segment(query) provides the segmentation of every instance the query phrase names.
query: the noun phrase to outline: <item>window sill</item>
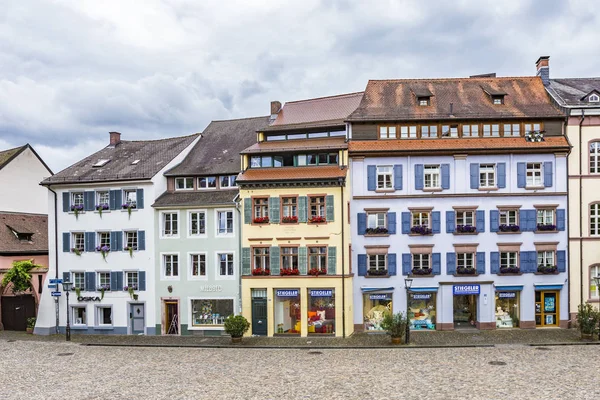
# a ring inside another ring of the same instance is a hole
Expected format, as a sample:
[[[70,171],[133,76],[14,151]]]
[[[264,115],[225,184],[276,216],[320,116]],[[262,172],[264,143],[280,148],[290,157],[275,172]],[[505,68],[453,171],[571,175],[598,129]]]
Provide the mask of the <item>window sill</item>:
[[[88,326],[83,324],[76,324],[78,325],[73,325],[70,327],[72,331],[73,330],[87,330],[88,328]]]
[[[462,274],[456,273],[452,275],[456,277],[476,277],[480,275],[481,274],[476,273],[472,274]]]
[[[281,222],[278,224],[283,225],[299,225],[300,222],[299,221],[297,222]]]
[[[383,275],[368,275],[368,274],[363,277],[371,279],[376,278],[390,278],[390,276],[389,274]]]
[[[498,234],[502,235],[506,235],[519,234],[523,232],[520,230],[518,231],[507,231],[505,232],[501,231],[495,232]]]
[[[429,234],[422,235],[422,234],[413,233],[409,233],[408,236],[416,237],[423,236],[423,237],[427,236],[431,236],[435,235],[433,233]]]
[[[384,233],[386,234],[381,233],[383,234],[364,234],[365,237],[388,237],[391,235],[388,233]]]
[[[478,191],[485,192],[493,191],[497,191],[500,189],[497,187],[478,187]]]
[[[545,186],[527,186],[523,189],[528,190],[542,190],[546,188]]]
[[[534,233],[537,234],[550,234],[557,233],[560,231],[556,230],[550,230],[546,231],[540,230],[535,230]]]
[[[534,272],[534,275],[557,275],[561,273],[557,271],[555,272],[550,273]]]
[[[94,214],[103,214],[109,213],[114,210],[112,210],[108,209],[110,210],[103,210],[102,213],[101,213],[97,210],[94,211]]]
[[[110,325],[112,326],[94,326],[93,329],[98,330],[114,330],[114,326]]]
[[[519,276],[523,275],[523,272],[513,273],[504,273],[498,272],[497,275],[500,276]]]
[[[436,276],[437,275],[432,274],[422,275],[418,274],[414,274],[412,273],[408,275],[408,277],[415,278],[432,278]]]
[[[464,235],[468,236],[471,235],[477,235],[480,233],[476,231],[474,232],[455,232],[457,231],[453,232],[453,235],[463,236]]]
[[[307,222],[307,225],[312,225],[316,226],[321,225],[326,225],[328,222],[327,221],[323,222],[309,222],[311,221]]]
[[[444,190],[441,188],[423,188],[422,191],[425,192],[440,192]]]
[[[397,190],[393,189],[376,189],[375,192],[378,193],[393,193]]]

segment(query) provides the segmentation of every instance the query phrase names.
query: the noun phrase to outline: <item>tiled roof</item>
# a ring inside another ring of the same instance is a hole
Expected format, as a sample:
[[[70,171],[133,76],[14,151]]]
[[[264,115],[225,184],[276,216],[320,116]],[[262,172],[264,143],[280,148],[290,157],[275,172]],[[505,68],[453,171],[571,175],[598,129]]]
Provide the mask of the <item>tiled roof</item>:
[[[345,120],[356,108],[360,103],[363,93],[361,92],[297,101],[287,102],[278,113],[275,121],[264,131],[282,130],[299,129],[315,127],[332,127],[338,125],[344,125]]]
[[[13,213],[2,212],[0,215],[0,253],[12,253],[16,254],[23,253],[48,253],[48,219],[47,215],[35,214]],[[32,242],[19,240],[12,231],[27,234],[32,234]]]
[[[587,99],[582,100],[586,95],[595,90],[600,93],[600,77],[595,77],[591,78],[577,78],[555,79],[550,79],[550,83],[546,88],[553,97],[561,106],[570,107],[591,107],[600,108],[600,103],[591,103],[587,101]]]
[[[320,150],[324,151],[345,149],[348,147],[344,137],[333,137],[331,138],[297,140],[276,141],[256,143],[241,152],[241,154],[267,153],[272,152],[279,152],[298,151],[303,150],[307,151],[316,150]]]
[[[348,169],[335,165],[332,166],[291,167],[255,169],[248,169],[238,175],[237,182],[241,184],[245,183],[261,181],[284,181],[293,180],[297,181],[312,180],[328,180],[341,178],[345,178]]]
[[[239,191],[232,189],[226,190],[194,191],[180,192],[166,192],[159,196],[152,206],[155,207],[171,207],[194,206],[212,206],[229,204],[233,204],[233,200]]]
[[[148,141],[122,141],[115,146],[108,146],[43,181],[42,184],[53,184],[95,182],[118,181],[138,179],[150,179],[170,162],[174,158],[197,138],[198,134],[187,136]],[[108,163],[101,167],[93,167],[100,159],[109,159]],[[131,164],[136,160],[140,161],[136,164]]]
[[[2,151],[0,151],[0,169],[4,167],[13,157],[22,151],[27,147],[25,146],[27,145],[15,148]]]
[[[492,78],[419,79],[393,80],[372,80],[368,82],[361,104],[349,117],[348,121],[391,121],[425,119],[485,118],[544,117],[563,117],[562,113],[552,104],[539,77],[526,77]],[[432,94],[429,106],[418,106],[415,94],[429,90]],[[494,105],[489,94],[506,93],[504,104]]]
[[[219,121],[212,121],[200,136],[202,137],[182,162],[165,173],[166,176],[201,175],[216,174],[235,174],[240,172],[240,161],[239,152],[257,142],[257,131],[268,125],[269,116],[250,118]]]

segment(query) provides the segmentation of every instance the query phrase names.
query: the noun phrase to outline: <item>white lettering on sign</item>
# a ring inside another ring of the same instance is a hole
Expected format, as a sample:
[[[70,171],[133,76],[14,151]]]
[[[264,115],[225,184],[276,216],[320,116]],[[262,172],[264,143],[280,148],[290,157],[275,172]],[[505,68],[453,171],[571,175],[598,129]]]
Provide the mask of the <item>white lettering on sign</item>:
[[[204,285],[199,287],[199,291],[212,292],[221,292],[222,290],[222,286],[220,285]]]

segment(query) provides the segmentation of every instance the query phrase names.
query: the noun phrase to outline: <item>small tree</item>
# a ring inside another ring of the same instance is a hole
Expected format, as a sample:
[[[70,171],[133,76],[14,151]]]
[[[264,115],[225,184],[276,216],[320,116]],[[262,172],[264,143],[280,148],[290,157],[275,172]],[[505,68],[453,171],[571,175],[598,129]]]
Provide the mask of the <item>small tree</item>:
[[[241,338],[245,332],[247,332],[250,326],[250,324],[244,316],[240,315],[235,316],[231,315],[225,319],[224,324],[224,329],[226,333],[230,334],[232,338]]]
[[[2,291],[10,284],[12,284],[12,292],[15,294],[20,294],[25,292],[31,288],[31,276],[30,271],[37,266],[30,260],[23,261],[16,261],[12,263],[12,267],[4,276],[2,282]]]
[[[578,306],[577,322],[578,328],[582,334],[587,335],[593,335],[597,331],[600,320],[600,311],[596,310],[590,303],[585,303]]]

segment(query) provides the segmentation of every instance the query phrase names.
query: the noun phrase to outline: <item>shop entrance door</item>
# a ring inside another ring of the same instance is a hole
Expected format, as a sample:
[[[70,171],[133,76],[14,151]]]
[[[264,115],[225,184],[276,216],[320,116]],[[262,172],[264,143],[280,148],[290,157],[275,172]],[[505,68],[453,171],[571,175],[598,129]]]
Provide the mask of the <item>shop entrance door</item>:
[[[554,327],[558,326],[559,318],[559,303],[558,305],[559,293],[556,291],[536,291],[535,295],[536,327]]]
[[[252,298],[252,334],[254,335],[267,336],[267,298]]]
[[[135,335],[144,334],[145,332],[145,324],[144,320],[145,316],[144,304],[130,304],[130,328],[131,334]]]
[[[164,303],[165,305],[165,329],[164,333],[168,335],[178,335],[179,333],[178,303],[177,301],[169,301]]]
[[[477,316],[477,295],[453,295],[453,305],[454,329],[472,329],[476,328]]]

